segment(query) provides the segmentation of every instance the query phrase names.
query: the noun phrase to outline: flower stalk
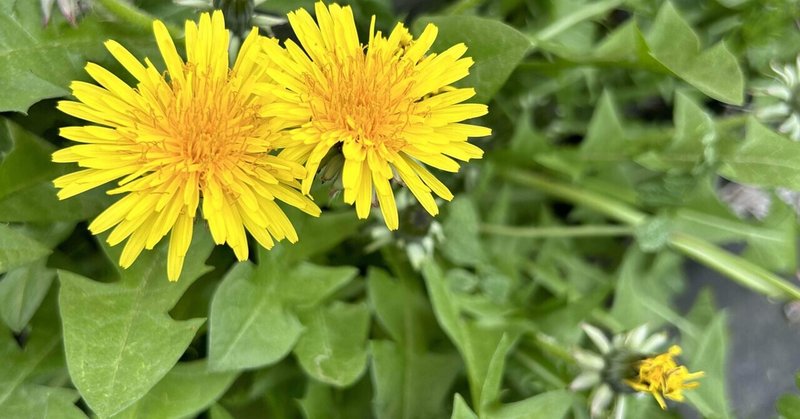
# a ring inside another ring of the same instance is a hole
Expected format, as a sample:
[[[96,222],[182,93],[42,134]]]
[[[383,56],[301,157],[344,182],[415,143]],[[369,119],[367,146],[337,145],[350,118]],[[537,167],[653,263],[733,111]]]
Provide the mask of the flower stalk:
[[[679,232],[671,232],[668,239],[670,247],[727,276],[744,286],[770,297],[788,299],[800,299],[800,288],[757,265],[722,249],[713,244],[687,233]],[[629,205],[608,197],[571,185],[552,180],[537,174],[520,170],[508,170],[500,173],[508,179],[516,183],[534,188],[540,191],[575,204],[583,205],[603,214],[610,218],[634,227],[642,224],[649,218],[647,214]]]

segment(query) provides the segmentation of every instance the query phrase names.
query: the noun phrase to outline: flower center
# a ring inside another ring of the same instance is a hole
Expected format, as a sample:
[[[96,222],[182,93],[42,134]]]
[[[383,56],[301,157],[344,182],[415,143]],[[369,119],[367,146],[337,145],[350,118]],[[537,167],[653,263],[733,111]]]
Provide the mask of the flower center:
[[[244,156],[245,152],[253,152],[249,139],[258,137],[257,108],[248,104],[248,97],[231,88],[227,78],[216,78],[194,71],[187,71],[186,83],[171,82],[172,94],[164,105],[166,137],[170,139],[165,145],[167,151],[184,162],[186,173],[199,172],[204,175],[235,166]]]
[[[352,140],[365,147],[378,147],[383,146],[396,151],[405,146],[405,141],[400,134],[407,125],[412,114],[413,101],[407,94],[411,87],[410,68],[402,64],[386,62],[376,54],[375,55],[359,53],[349,57],[336,57],[326,66],[322,67],[323,79],[307,77],[306,81],[309,85],[312,120],[324,125],[325,129],[336,133],[342,141]]]

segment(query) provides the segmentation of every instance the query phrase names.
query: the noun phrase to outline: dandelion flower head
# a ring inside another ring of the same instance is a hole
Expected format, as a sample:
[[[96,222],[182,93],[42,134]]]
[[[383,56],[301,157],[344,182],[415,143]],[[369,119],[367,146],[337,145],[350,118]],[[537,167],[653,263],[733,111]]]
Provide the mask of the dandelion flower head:
[[[430,214],[437,215],[438,209],[433,194],[449,201],[453,196],[449,189],[428,170],[426,166],[449,172],[458,172],[459,162],[482,157],[482,150],[468,142],[469,137],[490,136],[490,129],[462,122],[488,113],[486,105],[463,102],[475,95],[474,89],[452,87],[453,83],[467,76],[473,61],[464,56],[467,49],[463,44],[456,45],[439,54],[427,54],[437,35],[437,27],[429,24],[416,40],[402,24],[397,24],[388,37],[376,30],[373,16],[366,45],[360,43],[351,8],[319,2],[315,6],[316,21],[304,8],[288,14],[288,19],[301,45],[290,40],[285,43],[285,49],[274,43],[264,43],[271,86],[262,88],[263,94],[275,97],[266,114],[274,118],[275,127],[291,138],[291,144],[279,155],[305,164],[307,171],[302,184],[303,192],[307,194],[321,162],[329,152],[343,154],[344,160],[341,176],[345,203],[354,204],[359,218],[367,218],[374,201],[379,206],[389,229],[398,229],[399,220],[391,180],[404,184]]]
[[[703,376],[703,372],[690,373],[685,366],[677,364],[674,358],[681,354],[681,347],[674,345],[665,353],[641,360],[638,367],[638,376],[626,382],[630,387],[637,391],[651,393],[655,398],[662,409],[666,409],[665,397],[680,402],[684,401],[683,390],[696,388],[700,385],[695,380]]]
[[[275,240],[297,241],[296,232],[281,208],[275,203],[276,199],[317,216],[319,211],[312,201],[299,192],[300,181],[306,175],[302,165],[267,153],[281,145],[262,113],[269,98],[254,94],[256,82],[264,73],[258,61],[263,40],[254,29],[243,43],[233,67],[229,68],[229,35],[221,12],[201,14],[198,24],[188,21],[185,26],[186,61],[179,54],[163,22],[155,21],[153,27],[157,44],[166,66],[165,75],[147,59],[142,63],[115,40],[105,43],[108,50],[136,80],[134,88],[97,64],[89,63],[85,69],[99,85],[76,81],[71,86],[76,101],[61,101],[58,106],[61,111],[92,123],[85,126],[65,127],[60,133],[64,138],[81,143],[55,152],[52,159],[57,162],[76,163],[83,169],[55,179],[59,198],[64,199],[113,181],[118,185],[108,193],[124,195],[92,221],[89,228],[95,235],[113,228],[106,240],[113,246],[127,239],[119,261],[122,267],[129,267],[144,249],[151,249],[170,232],[167,268],[169,280],[178,280],[192,236],[194,220],[200,207],[216,244],[229,244],[239,261],[248,257],[247,231],[264,247],[270,248]]]

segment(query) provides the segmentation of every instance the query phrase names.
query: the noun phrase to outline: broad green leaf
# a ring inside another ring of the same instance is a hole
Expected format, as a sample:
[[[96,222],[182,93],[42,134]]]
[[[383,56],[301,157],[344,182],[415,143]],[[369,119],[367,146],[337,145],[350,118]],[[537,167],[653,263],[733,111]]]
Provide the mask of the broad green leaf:
[[[800,190],[800,167],[797,163],[800,159],[800,144],[778,134],[753,119],[749,119],[747,126],[747,133],[743,142],[729,139],[720,144],[720,174],[732,180],[746,184],[773,187],[787,187],[793,190]]]
[[[513,28],[496,20],[472,16],[438,16],[421,18],[414,23],[413,27],[415,34],[420,34],[428,23],[438,26],[438,36],[432,48],[434,52],[441,52],[459,43],[464,43],[468,48],[465,56],[471,57],[475,63],[470,70],[470,75],[455,85],[476,88],[475,102],[487,103],[503,85],[530,48],[530,42],[527,37]]]
[[[648,46],[653,57],[671,71],[694,86],[707,95],[723,102],[739,105],[743,103],[744,79],[736,58],[722,42],[703,50],[698,36],[670,2],[664,2],[655,20],[646,37]]]
[[[635,21],[632,19],[617,28],[610,34],[604,38],[594,51],[593,58],[598,61],[620,65],[636,66],[654,71],[659,71],[663,70],[663,66],[650,55],[648,49],[646,41]]]
[[[417,279],[393,278],[384,271],[376,268],[371,268],[368,274],[367,281],[369,298],[377,319],[395,341],[405,344],[409,351],[420,352],[425,351],[425,345],[432,333],[431,328],[436,327],[432,311]]]
[[[10,329],[18,333],[26,326],[38,308],[48,291],[55,276],[55,272],[45,267],[44,259],[34,263],[11,270],[0,281],[0,317]]]
[[[179,363],[155,386],[141,399],[121,412],[113,416],[114,419],[155,418],[177,418],[192,417],[207,408],[224,393],[236,377],[236,373],[231,372],[217,373],[209,372],[205,361],[196,361],[188,363]]]
[[[8,144],[9,149],[4,153],[0,147],[0,198],[44,180],[50,180],[57,172],[55,165],[51,163],[51,155],[54,147],[8,119],[0,117],[0,144]],[[0,16],[1,21],[6,16]]]
[[[283,303],[291,307],[312,307],[318,304],[356,277],[358,273],[357,269],[352,267],[332,267],[316,265],[309,263],[301,263],[289,271],[285,277],[274,280],[279,296]]]
[[[47,25],[43,25],[39,1],[0,0],[0,69],[0,91],[4,92],[0,100],[0,112],[9,111],[26,112],[32,104],[46,98],[68,95],[67,87],[71,79],[85,78],[83,68],[87,60],[109,59],[103,47],[103,39],[114,38],[127,45],[134,40],[138,42],[145,37],[152,39],[149,33],[132,35],[124,32],[123,26],[101,21],[97,16],[88,16],[75,27],[70,26],[64,19],[57,16]]]
[[[727,397],[725,380],[727,343],[726,318],[725,314],[717,314],[709,324],[705,326],[703,334],[697,340],[697,344],[692,347],[693,352],[689,353],[688,348],[684,356],[690,360],[687,365],[690,371],[702,371],[706,374],[700,380],[700,386],[696,389],[686,392],[686,397],[705,417],[714,418],[732,418],[732,414]]]
[[[0,368],[0,418],[27,418],[40,417],[74,419],[87,417],[74,403],[80,397],[74,389],[47,386],[33,376],[55,356],[63,367],[63,355],[61,355],[61,338],[55,306],[55,298],[48,298],[45,307],[34,317],[30,335],[22,349],[13,337],[11,332],[0,323],[0,357],[3,361],[3,368]]]
[[[169,282],[166,277],[167,241],[163,242],[152,251],[144,251],[130,268],[120,271],[120,281],[112,283],[102,283],[65,271],[59,271],[60,283],[59,307],[63,321],[64,341],[68,368],[73,382],[89,406],[99,415],[105,417],[119,412],[140,399],[168,373],[191,342],[204,319],[175,321],[166,314],[190,285],[208,269],[203,264],[210,253],[213,245],[206,229],[196,227],[193,241],[189,249],[181,278],[176,282]],[[106,249],[112,259],[120,250],[116,248]]]
[[[253,368],[275,363],[289,353],[299,338],[303,328],[295,314],[290,312],[283,306],[279,297],[274,291],[274,279],[271,281],[263,275],[259,275],[252,265],[246,262],[236,265],[225,277],[216,292],[211,303],[209,331],[209,365],[212,370],[219,371]]]
[[[29,418],[36,417],[66,419],[80,419],[88,417],[74,404],[79,398],[78,393],[72,389],[40,386],[31,384],[17,390],[12,397],[0,403],[0,416],[10,418]]]
[[[223,407],[219,404],[213,404],[209,410],[209,414],[211,419],[234,419],[234,417]]]
[[[505,359],[509,351],[514,343],[514,339],[510,338],[507,334],[503,334],[492,356],[487,369],[487,373],[482,388],[481,393],[480,408],[481,416],[487,416],[486,412],[490,411],[495,407],[500,404],[500,395],[503,375],[505,371]]]
[[[238,264],[228,273],[216,291],[211,303],[209,331],[209,367],[218,371],[260,367],[277,362],[289,353],[299,338],[303,328],[296,314],[297,309],[310,309],[355,277],[357,271],[352,267],[324,267],[305,263],[295,266],[288,265],[291,260],[283,260],[283,244],[269,251],[259,248],[259,266],[254,268],[250,263]]]
[[[672,226],[669,218],[660,216],[656,216],[637,226],[635,234],[637,244],[644,252],[654,252],[663,249],[667,244]]]
[[[376,390],[374,413],[375,417],[398,418],[441,417],[444,412],[444,404],[457,373],[461,368],[461,361],[454,352],[440,353],[429,352],[428,344],[434,337],[436,321],[417,277],[408,275],[392,278],[383,270],[371,268],[368,277],[368,293],[371,304],[378,320],[394,341],[371,341],[373,386]]]
[[[694,326],[684,319],[669,306],[668,302],[680,289],[680,258],[670,253],[660,253],[647,270],[647,262],[646,255],[636,247],[631,247],[626,254],[618,273],[619,278],[616,287],[611,314],[624,329],[631,329],[646,323],[652,327],[656,327],[666,321],[671,322],[683,330],[692,331],[697,330]]]
[[[332,387],[326,385],[309,379],[303,398],[298,401],[300,409],[305,419],[320,419],[337,418],[341,417],[341,413],[336,405],[333,394]]]
[[[292,222],[297,232],[299,238],[298,243],[281,245],[281,260],[288,264],[307,260],[311,257],[328,251],[355,233],[361,224],[355,215],[353,211],[325,212],[318,218],[314,218],[298,211],[290,212]]]
[[[15,268],[20,267],[42,258],[50,253],[50,250],[42,244],[22,233],[6,225],[0,224],[0,273],[6,272]]]
[[[655,20],[645,37],[634,19],[621,25],[599,43],[590,57],[575,55],[552,49],[549,51],[576,62],[606,66],[641,69],[656,73],[671,73],[687,82],[712,98],[728,103],[740,105],[744,99],[744,77],[735,57],[722,42],[703,50],[697,35],[670,2],[664,2]]]
[[[300,315],[301,323],[305,326],[305,330],[294,348],[294,352],[302,368],[312,377],[322,382],[342,387],[347,386],[356,381],[366,368],[367,357],[366,342],[369,326],[370,315],[366,304],[353,304],[335,303],[329,306],[315,308]]]
[[[674,121],[676,132],[673,140],[667,152],[694,154],[711,164],[715,163],[716,157],[714,148],[717,138],[716,128],[710,115],[690,97],[678,91],[675,97]]]
[[[298,400],[292,395],[290,402],[297,402],[305,419],[337,419],[366,418],[371,417],[372,398],[373,392],[368,380],[364,377],[352,386],[346,389],[338,389],[313,380],[307,380],[305,387],[305,392],[302,399]],[[254,415],[262,414],[259,410]]]
[[[437,320],[450,339],[458,349],[465,362],[473,401],[479,403],[482,399],[482,388],[488,374],[490,361],[503,334],[502,331],[494,330],[479,326],[476,323],[463,318],[457,301],[448,287],[440,267],[431,262],[424,265],[422,270]]]
[[[677,230],[690,233],[716,243],[727,244],[739,242],[746,242],[748,246],[744,254],[749,259],[768,269],[784,272],[792,272],[795,268],[796,241],[795,236],[796,221],[792,210],[776,201],[772,205],[772,210],[768,217],[759,225],[743,221],[730,214],[724,215],[717,215],[686,208],[677,210],[673,219],[673,224]]]
[[[478,417],[470,408],[461,396],[460,394],[456,393],[454,397],[453,408],[451,419],[478,419]]]
[[[9,148],[4,154],[0,148],[0,222],[34,222],[75,221],[84,220],[95,215],[114,200],[105,195],[103,187],[63,201],[58,200],[52,180],[55,176],[68,170],[66,165],[57,165],[51,162],[51,153],[55,150],[53,146],[8,119],[0,118],[0,144],[8,144]]]
[[[796,419],[800,418],[800,396],[794,393],[782,395],[777,401],[776,408],[779,414],[786,419]],[[796,387],[800,387],[800,373],[795,378]]]
[[[611,161],[615,161],[619,159],[620,154],[624,155],[629,145],[625,139],[625,135],[622,124],[616,110],[610,93],[605,91],[598,102],[588,128],[587,134],[580,147],[581,156],[595,160],[603,160],[604,156]]]
[[[105,188],[96,188],[65,200],[59,200],[56,195],[57,191],[52,182],[47,180],[35,184],[24,189],[13,192],[0,199],[0,222],[31,222],[80,221],[90,219],[112,204],[115,199],[105,194]]]
[[[445,241],[439,248],[447,258],[457,264],[465,266],[473,266],[488,262],[486,254],[481,245],[479,234],[480,219],[476,208],[469,198],[455,198],[448,206],[448,214],[443,224]]]
[[[486,417],[493,419],[515,419],[538,418],[559,419],[564,417],[572,405],[574,398],[570,392],[563,390],[557,390],[548,392],[520,401],[503,405],[490,412]]]
[[[455,353],[412,352],[408,349],[408,345],[398,344],[388,341],[372,341],[370,347],[372,362],[371,370],[373,385],[375,389],[374,408],[375,417],[391,419],[407,419],[443,416],[443,406],[462,363]]]
[[[680,92],[676,94],[674,114],[675,134],[669,145],[662,150],[652,151],[637,158],[637,162],[652,170],[675,172],[678,168],[688,172],[695,170],[702,164],[714,164],[717,159],[717,135],[714,123],[709,114],[689,97]]]

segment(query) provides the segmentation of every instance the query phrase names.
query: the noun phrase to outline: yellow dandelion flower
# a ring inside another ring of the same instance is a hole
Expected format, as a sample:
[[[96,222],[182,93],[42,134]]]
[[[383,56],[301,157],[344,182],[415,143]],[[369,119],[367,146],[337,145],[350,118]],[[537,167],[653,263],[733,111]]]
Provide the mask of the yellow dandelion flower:
[[[690,373],[685,366],[677,364],[673,358],[681,354],[681,348],[674,344],[667,352],[641,361],[638,366],[638,376],[633,380],[627,380],[626,383],[632,388],[637,391],[651,393],[655,398],[662,409],[666,409],[665,398],[680,402],[684,402],[683,390],[696,388],[700,385],[695,380],[703,376],[703,372]]]
[[[491,129],[462,122],[488,113],[485,104],[463,103],[476,94],[473,88],[454,88],[451,84],[467,76],[473,61],[463,56],[468,48],[460,43],[439,54],[427,54],[437,35],[437,27],[429,24],[415,41],[403,24],[397,24],[388,37],[375,30],[375,19],[373,15],[367,45],[360,44],[351,8],[319,2],[315,5],[316,21],[304,8],[288,14],[288,19],[302,47],[291,41],[285,42],[285,49],[273,43],[264,43],[269,76],[274,84],[262,88],[265,95],[274,96],[276,100],[266,108],[266,114],[275,118],[276,129],[286,130],[293,143],[279,155],[304,163],[307,170],[302,186],[304,194],[308,192],[322,160],[333,148],[344,155],[342,174],[345,203],[355,204],[358,218],[367,218],[375,196],[389,229],[398,229],[398,215],[390,180],[395,179],[403,183],[430,214],[435,215],[439,212],[432,193],[448,201],[454,196],[424,165],[450,172],[457,172],[460,166],[456,160],[466,161],[482,157],[482,150],[468,142],[468,137],[490,136]]]
[[[125,195],[94,219],[89,228],[95,235],[113,228],[107,240],[113,246],[127,239],[119,261],[122,268],[130,266],[143,249],[151,249],[169,232],[168,279],[178,280],[192,235],[193,224],[202,197],[202,217],[207,220],[214,241],[218,244],[228,243],[240,261],[249,256],[245,229],[264,247],[271,248],[274,239],[296,241],[297,235],[289,220],[274,200],[279,200],[316,216],[321,210],[299,192],[301,178],[306,175],[302,165],[267,153],[280,144],[261,112],[269,103],[266,97],[254,94],[254,88],[264,69],[256,63],[261,53],[260,43],[266,41],[253,30],[243,44],[233,67],[229,68],[229,38],[221,12],[201,15],[199,25],[189,21],[185,25],[186,61],[181,58],[164,24],[156,20],[153,25],[156,41],[167,67],[168,78],[147,59],[142,63],[116,41],[105,42],[109,51],[138,82],[133,88],[102,67],[90,62],[85,69],[99,85],[75,81],[71,86],[76,101],[61,101],[58,106],[61,111],[94,124],[63,128],[59,134],[65,138],[81,143],[55,152],[52,160],[63,163],[74,162],[84,169],[55,179],[61,200],[116,180],[118,185],[108,193]]]

